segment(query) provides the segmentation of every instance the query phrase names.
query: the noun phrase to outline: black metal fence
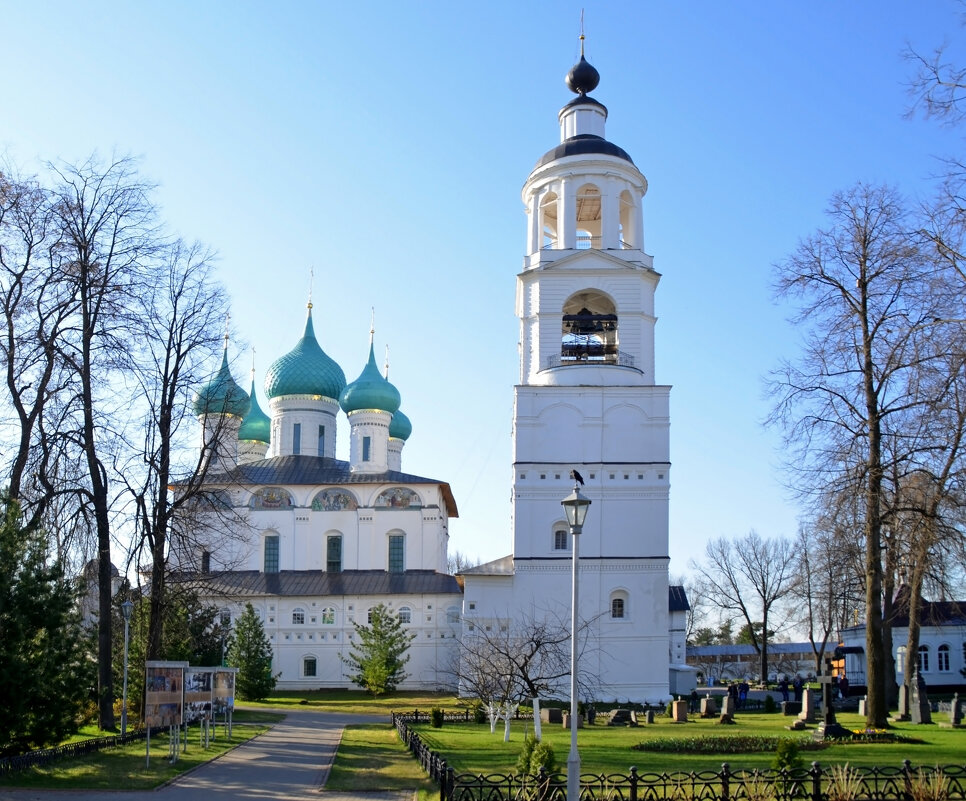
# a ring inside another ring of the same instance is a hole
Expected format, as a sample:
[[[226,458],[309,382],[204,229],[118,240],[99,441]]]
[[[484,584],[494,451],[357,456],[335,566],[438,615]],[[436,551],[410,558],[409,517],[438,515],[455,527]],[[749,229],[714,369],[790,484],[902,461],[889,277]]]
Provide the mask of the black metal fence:
[[[627,774],[580,774],[580,801],[966,801],[966,766],[958,765],[914,768],[907,759],[900,767],[878,767],[822,766],[816,761],[807,768],[787,770],[732,770],[727,762],[717,771],[673,772],[639,772],[632,766]],[[393,722],[402,741],[440,788],[440,801],[566,801],[566,775],[560,773],[523,776],[516,774],[456,774],[443,756],[429,749],[408,723],[429,720],[429,715],[393,714]],[[469,720],[461,714],[446,717],[455,721]]]
[[[127,732],[123,737],[119,735],[89,739],[59,746],[31,751],[23,754],[0,758],[0,777],[5,776],[37,766],[44,766],[63,758],[82,756],[108,748],[113,748],[123,744],[146,739],[148,729],[142,728]],[[167,727],[156,727],[151,730],[153,734],[164,731]]]

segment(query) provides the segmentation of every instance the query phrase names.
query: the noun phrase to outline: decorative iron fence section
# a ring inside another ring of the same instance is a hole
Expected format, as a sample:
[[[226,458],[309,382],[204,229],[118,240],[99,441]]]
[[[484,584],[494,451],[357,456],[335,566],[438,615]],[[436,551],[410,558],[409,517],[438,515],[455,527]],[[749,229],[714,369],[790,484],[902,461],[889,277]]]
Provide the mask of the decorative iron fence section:
[[[816,761],[807,768],[791,770],[732,770],[726,761],[719,771],[676,772],[638,772],[634,766],[625,774],[581,774],[580,801],[764,801],[834,801],[847,798],[851,801],[920,801],[925,798],[940,801],[966,801],[966,766],[956,765],[914,768],[907,759],[900,767],[857,768],[846,766],[822,766]],[[440,788],[440,801],[566,801],[566,775],[561,773],[522,776],[517,774],[456,774],[442,755],[430,750],[408,723],[421,721],[429,722],[429,714],[393,713],[393,722],[402,741]],[[469,712],[445,716],[454,722],[469,720]]]
[[[123,744],[144,740],[147,735],[147,729],[142,728],[130,731],[122,737],[121,735],[89,739],[59,746],[31,751],[23,754],[0,758],[0,777],[19,772],[37,766],[45,766],[55,761],[68,757],[82,756],[108,748],[113,748]],[[162,732],[167,727],[156,727],[150,730],[154,733]]]

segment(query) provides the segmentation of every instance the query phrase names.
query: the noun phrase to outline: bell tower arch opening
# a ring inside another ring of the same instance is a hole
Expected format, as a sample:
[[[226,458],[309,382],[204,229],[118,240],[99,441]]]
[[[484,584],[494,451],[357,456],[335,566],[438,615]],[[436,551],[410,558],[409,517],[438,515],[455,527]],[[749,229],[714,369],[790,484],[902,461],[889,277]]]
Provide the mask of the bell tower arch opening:
[[[561,359],[562,364],[581,362],[618,363],[618,321],[615,302],[600,290],[586,289],[571,295],[563,305]]]
[[[601,248],[601,231],[602,210],[600,189],[596,185],[588,183],[580,186],[576,196],[576,249]]]
[[[558,194],[549,190],[540,202],[540,219],[541,249],[550,249],[558,247],[559,238],[558,215]]]

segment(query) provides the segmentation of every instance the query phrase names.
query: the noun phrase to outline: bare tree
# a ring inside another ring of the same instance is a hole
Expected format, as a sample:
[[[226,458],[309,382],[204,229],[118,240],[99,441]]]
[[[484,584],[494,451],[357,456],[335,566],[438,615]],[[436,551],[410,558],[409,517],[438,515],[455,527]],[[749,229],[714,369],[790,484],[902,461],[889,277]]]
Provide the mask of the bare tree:
[[[84,485],[77,485],[79,496],[90,510],[97,541],[99,602],[98,617],[98,704],[101,729],[114,729],[111,614],[112,592],[111,575],[112,505],[115,495],[112,486],[112,467],[121,443],[113,426],[125,418],[117,412],[128,403],[120,389],[124,384],[124,370],[129,367],[132,330],[131,300],[142,290],[143,263],[155,253],[159,238],[148,185],[141,181],[131,160],[119,158],[104,164],[93,156],[79,165],[51,165],[55,183],[50,192],[59,241],[54,256],[54,269],[66,278],[73,315],[55,345],[69,375],[78,401],[69,420],[65,417],[57,429],[71,438],[84,466]]]
[[[802,356],[773,375],[772,386],[776,404],[770,421],[783,426],[791,464],[804,494],[853,496],[859,499],[856,516],[865,550],[864,565],[868,699],[867,723],[879,727],[887,725],[887,661],[883,633],[883,524],[890,500],[885,482],[888,435],[911,410],[930,402],[919,379],[924,365],[940,357],[924,332],[936,322],[950,318],[950,293],[934,291],[943,266],[925,249],[901,198],[891,189],[861,184],[833,196],[828,213],[831,225],[804,240],[793,255],[777,266],[777,295],[800,303],[794,322],[803,328],[805,343]]]
[[[533,702],[535,735],[540,738],[540,698],[565,689],[564,680],[571,676],[570,651],[570,617],[548,610],[538,612],[495,619],[464,621],[464,632],[461,639],[457,677],[462,691],[471,693],[487,703],[503,704],[528,698]],[[587,667],[591,660],[579,658],[578,689],[585,699],[595,697],[600,678]],[[597,645],[592,636],[592,621],[582,621],[577,634],[581,656]]]
[[[791,588],[795,620],[805,631],[814,656],[816,674],[821,674],[829,642],[841,628],[849,625],[849,612],[861,599],[861,587],[856,585],[856,576],[860,574],[861,558],[853,535],[854,526],[843,525],[844,516],[839,502],[812,523],[800,529],[795,548],[795,565],[796,575]]]
[[[753,531],[743,538],[731,540],[722,538],[707,543],[704,563],[691,563],[707,589],[709,603],[730,615],[744,621],[751,643],[759,657],[759,670],[763,681],[767,679],[769,626],[774,625],[773,613],[777,611],[777,605],[790,593],[793,582],[793,550],[789,541],[784,539],[764,539]]]
[[[167,560],[172,537],[190,538],[193,528],[202,524],[197,509],[198,496],[206,492],[205,481],[209,461],[204,450],[196,448],[197,424],[191,409],[192,395],[210,372],[210,365],[217,351],[228,306],[224,290],[213,280],[212,253],[201,246],[176,241],[167,246],[151,266],[151,277],[139,298],[138,314],[145,331],[139,340],[131,370],[138,387],[136,409],[141,410],[140,439],[131,446],[131,467],[121,472],[137,510],[134,548],[146,550],[150,572],[147,659],[161,659],[165,615]],[[183,552],[187,550],[183,541],[175,544]]]

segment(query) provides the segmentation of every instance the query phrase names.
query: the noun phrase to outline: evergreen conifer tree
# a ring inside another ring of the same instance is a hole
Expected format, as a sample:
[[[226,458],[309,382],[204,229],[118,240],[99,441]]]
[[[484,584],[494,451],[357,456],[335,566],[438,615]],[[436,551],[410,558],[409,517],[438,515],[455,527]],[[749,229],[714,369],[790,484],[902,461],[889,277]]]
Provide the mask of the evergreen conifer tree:
[[[403,669],[410,658],[405,654],[416,635],[404,629],[399,617],[382,603],[372,608],[369,626],[354,623],[356,638],[349,656],[345,661],[354,672],[352,681],[368,690],[375,696],[394,690],[407,676]]]
[[[3,496],[0,500],[0,659],[0,755],[13,754],[56,743],[76,731],[83,701],[91,697],[92,688],[85,679],[84,649],[76,611],[74,588],[64,577],[59,563],[49,563],[45,536],[36,526],[24,525],[18,503]]]
[[[229,645],[227,662],[231,666],[240,668],[236,680],[236,693],[241,700],[255,701],[265,699],[275,688],[278,676],[272,673],[272,647],[265,633],[263,625],[252,605],[248,602],[242,615],[238,618]]]

